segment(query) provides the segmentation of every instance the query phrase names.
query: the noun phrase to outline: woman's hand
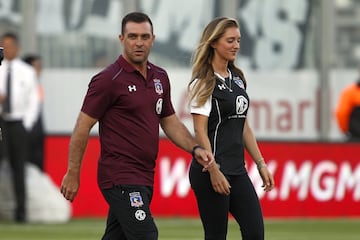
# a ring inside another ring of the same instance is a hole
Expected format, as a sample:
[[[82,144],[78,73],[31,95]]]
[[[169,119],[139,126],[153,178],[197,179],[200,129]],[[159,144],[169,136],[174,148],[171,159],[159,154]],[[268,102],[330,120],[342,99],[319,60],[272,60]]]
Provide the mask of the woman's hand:
[[[267,167],[266,166],[262,166],[264,167],[259,168],[259,173],[262,179],[263,183],[262,188],[263,186],[264,191],[268,192],[272,190],[274,188],[275,184],[274,179],[272,175],[269,171]]]
[[[218,165],[215,162],[213,165],[207,168],[208,173],[209,171],[211,183],[214,190],[216,192],[223,195],[229,195],[231,187],[228,181],[224,175],[220,170]]]

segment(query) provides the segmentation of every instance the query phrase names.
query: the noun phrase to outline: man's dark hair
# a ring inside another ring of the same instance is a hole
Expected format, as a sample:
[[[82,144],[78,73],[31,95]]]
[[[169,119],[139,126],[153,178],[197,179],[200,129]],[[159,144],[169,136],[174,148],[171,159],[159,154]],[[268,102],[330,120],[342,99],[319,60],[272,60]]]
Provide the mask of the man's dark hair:
[[[40,61],[41,59],[40,55],[34,54],[28,54],[23,57],[23,61],[29,64],[29,65],[33,65],[32,64],[34,61],[39,59]]]
[[[1,39],[7,38],[11,38],[12,39],[17,43],[19,43],[19,39],[17,35],[18,34],[16,34],[12,32],[5,32],[1,37]]]
[[[153,34],[153,25],[151,20],[149,16],[143,13],[139,12],[131,12],[124,17],[122,21],[122,27],[121,32],[122,36],[124,34],[125,26],[128,22],[137,22],[135,23],[149,22],[151,26],[151,31]]]

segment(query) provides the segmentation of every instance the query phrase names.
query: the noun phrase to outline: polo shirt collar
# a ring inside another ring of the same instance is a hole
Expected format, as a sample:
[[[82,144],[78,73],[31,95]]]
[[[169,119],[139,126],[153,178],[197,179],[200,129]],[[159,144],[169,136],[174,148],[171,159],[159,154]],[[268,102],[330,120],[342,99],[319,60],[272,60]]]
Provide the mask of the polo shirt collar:
[[[131,72],[138,71],[122,56],[124,55],[120,55],[118,59],[117,60],[117,61],[121,67],[123,67],[127,72]],[[147,69],[151,69],[151,63],[150,65],[148,61],[147,63]]]

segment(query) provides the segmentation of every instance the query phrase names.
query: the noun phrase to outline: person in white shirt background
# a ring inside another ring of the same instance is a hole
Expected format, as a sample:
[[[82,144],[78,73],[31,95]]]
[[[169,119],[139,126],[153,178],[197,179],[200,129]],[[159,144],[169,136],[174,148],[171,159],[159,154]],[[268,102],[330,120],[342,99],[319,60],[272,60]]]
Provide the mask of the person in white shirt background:
[[[33,68],[21,60],[18,56],[20,49],[18,37],[15,33],[7,32],[2,35],[0,39],[0,46],[4,48],[4,59],[0,67],[0,92],[1,114],[2,142],[3,158],[8,160],[12,171],[12,178],[14,189],[14,193],[16,202],[14,212],[14,220],[19,223],[26,223],[26,213],[25,164],[28,160],[28,139],[29,133],[33,127],[39,112],[39,99],[37,89],[37,79],[35,71]]]
[[[34,54],[26,54],[22,59],[27,63],[31,65],[35,69],[37,76],[37,87],[39,98],[40,109],[35,123],[30,133],[30,149],[31,149],[29,158],[29,162],[33,164],[38,167],[41,171],[45,172],[44,165],[44,145],[45,139],[44,126],[43,122],[42,113],[44,98],[44,91],[41,83],[42,63],[42,59],[40,55]]]

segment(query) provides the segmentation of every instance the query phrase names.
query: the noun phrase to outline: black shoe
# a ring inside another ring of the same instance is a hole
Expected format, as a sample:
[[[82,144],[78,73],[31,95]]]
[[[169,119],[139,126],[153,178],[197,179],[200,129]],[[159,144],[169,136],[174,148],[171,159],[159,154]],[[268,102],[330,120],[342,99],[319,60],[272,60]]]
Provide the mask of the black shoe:
[[[26,223],[26,218],[24,213],[16,213],[15,220],[17,223]]]

